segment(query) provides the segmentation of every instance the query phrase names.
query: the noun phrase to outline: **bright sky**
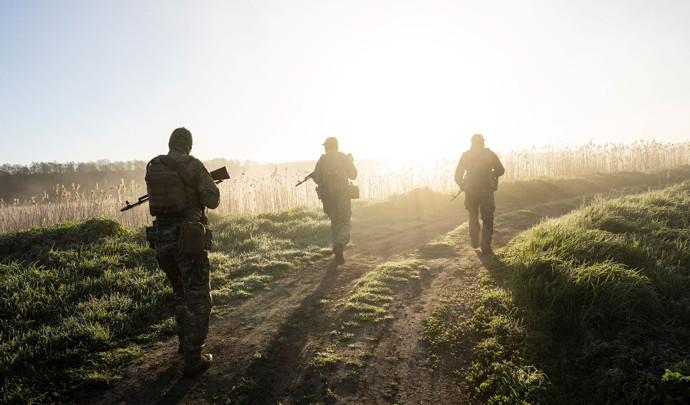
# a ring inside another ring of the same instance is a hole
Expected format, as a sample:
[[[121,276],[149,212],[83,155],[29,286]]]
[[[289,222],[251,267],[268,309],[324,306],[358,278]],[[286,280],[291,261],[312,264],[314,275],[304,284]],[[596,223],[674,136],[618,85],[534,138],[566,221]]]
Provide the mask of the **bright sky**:
[[[168,136],[175,127],[187,126],[196,138],[192,153],[202,159],[220,157],[279,162],[317,159],[326,136],[338,136],[343,151],[353,153],[356,158],[460,156],[473,133],[483,133],[490,148],[501,151],[547,145],[558,146],[654,139],[662,141],[686,141],[690,133],[690,1],[632,0],[557,1],[329,0],[276,1],[0,0],[0,163],[28,163],[34,161],[146,160],[167,150]]]

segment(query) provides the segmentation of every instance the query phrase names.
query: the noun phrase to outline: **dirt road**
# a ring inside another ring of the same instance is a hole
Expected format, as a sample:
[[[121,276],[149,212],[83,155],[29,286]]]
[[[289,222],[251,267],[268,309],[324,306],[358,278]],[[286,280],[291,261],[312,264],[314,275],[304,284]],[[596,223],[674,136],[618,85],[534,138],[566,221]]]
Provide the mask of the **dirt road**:
[[[337,266],[330,256],[284,279],[272,283],[270,290],[256,293],[253,298],[229,304],[233,309],[212,320],[205,351],[214,354],[214,364],[208,372],[196,378],[182,377],[182,356],[176,353],[177,343],[175,339],[152,351],[143,359],[125,369],[121,380],[106,388],[79,392],[73,399],[83,403],[133,403],[138,404],[205,403],[288,404],[331,403],[395,403],[406,404],[437,403],[441,404],[472,403],[464,379],[456,370],[468,365],[471,358],[468,350],[466,364],[456,364],[452,370],[434,366],[420,337],[423,329],[423,320],[429,316],[446,292],[468,291],[466,305],[468,317],[473,305],[469,292],[478,285],[476,277],[482,265],[482,258],[466,244],[457,245],[450,256],[423,261],[427,268],[419,278],[398,288],[390,311],[391,319],[378,323],[363,323],[347,341],[336,338],[339,326],[349,318],[344,304],[359,279],[380,264],[414,254],[431,239],[447,233],[467,220],[460,211],[457,217],[370,242],[347,251],[345,264]],[[499,248],[521,231],[530,227],[546,216],[558,216],[578,206],[584,199],[574,198],[527,209],[499,207],[494,246]],[[339,360],[329,367],[315,367],[312,363],[316,353],[330,353]]]

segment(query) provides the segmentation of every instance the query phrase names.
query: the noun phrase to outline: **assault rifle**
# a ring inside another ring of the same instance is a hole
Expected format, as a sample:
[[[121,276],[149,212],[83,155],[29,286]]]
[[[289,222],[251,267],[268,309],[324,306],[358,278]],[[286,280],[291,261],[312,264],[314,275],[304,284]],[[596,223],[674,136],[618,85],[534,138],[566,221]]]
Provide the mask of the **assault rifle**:
[[[451,203],[453,201],[462,194],[463,190],[459,190],[457,194],[453,195],[451,199]]]
[[[306,176],[303,180],[299,181],[298,182],[295,187],[296,187],[302,184],[310,179],[312,179],[315,174],[315,172],[312,172]]]
[[[217,185],[223,181],[223,180],[230,179],[230,175],[229,175],[225,166],[210,172],[211,176]],[[148,201],[150,196],[145,195],[138,198],[138,201],[132,204],[128,201],[126,201],[126,206],[120,209],[121,212],[123,212],[138,206]]]

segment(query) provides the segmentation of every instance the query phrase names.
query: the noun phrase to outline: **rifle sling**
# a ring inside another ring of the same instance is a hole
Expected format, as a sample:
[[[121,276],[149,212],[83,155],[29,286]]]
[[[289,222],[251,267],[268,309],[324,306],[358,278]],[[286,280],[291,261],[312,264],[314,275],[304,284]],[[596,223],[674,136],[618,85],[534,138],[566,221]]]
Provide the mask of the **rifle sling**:
[[[177,172],[182,179],[185,184],[188,188],[193,188],[194,183],[182,166],[176,161],[168,155],[159,155],[159,157],[165,166],[172,169]]]

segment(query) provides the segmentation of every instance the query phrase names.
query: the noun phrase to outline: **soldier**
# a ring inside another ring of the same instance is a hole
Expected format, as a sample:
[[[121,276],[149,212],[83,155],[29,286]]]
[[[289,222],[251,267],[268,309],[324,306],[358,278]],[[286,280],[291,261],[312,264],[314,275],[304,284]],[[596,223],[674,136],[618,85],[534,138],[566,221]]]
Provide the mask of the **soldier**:
[[[465,207],[468,211],[469,221],[469,230],[472,247],[476,249],[481,246],[482,254],[489,255],[493,253],[491,246],[495,205],[494,200],[494,192],[497,188],[498,182],[498,177],[504,174],[505,170],[497,155],[485,146],[485,140],[481,134],[476,134],[471,137],[471,148],[462,154],[455,173],[455,181],[465,193]],[[482,221],[481,234],[481,245],[479,238],[480,231],[479,212],[481,212]]]
[[[177,128],[171,133],[168,154],[157,156],[148,163],[146,179],[151,215],[156,217],[151,228],[147,228],[147,238],[156,251],[158,262],[172,284],[174,299],[174,308],[179,345],[178,352],[184,355],[184,375],[189,376],[200,374],[211,366],[212,354],[202,354],[202,346],[207,335],[212,301],[210,290],[210,265],[206,249],[210,248],[210,231],[207,227],[205,208],[216,208],[219,204],[219,190],[203,163],[189,154],[192,147],[192,134],[187,128]]]
[[[333,251],[337,263],[341,264],[345,262],[343,255],[344,248],[350,242],[351,218],[351,198],[354,197],[350,194],[349,179],[354,180],[357,176],[357,171],[353,163],[353,158],[351,154],[346,155],[338,150],[338,140],[334,137],[329,137],[323,144],[326,153],[322,155],[316,164],[313,179],[317,185],[317,193],[323,204],[324,211],[331,220]]]

